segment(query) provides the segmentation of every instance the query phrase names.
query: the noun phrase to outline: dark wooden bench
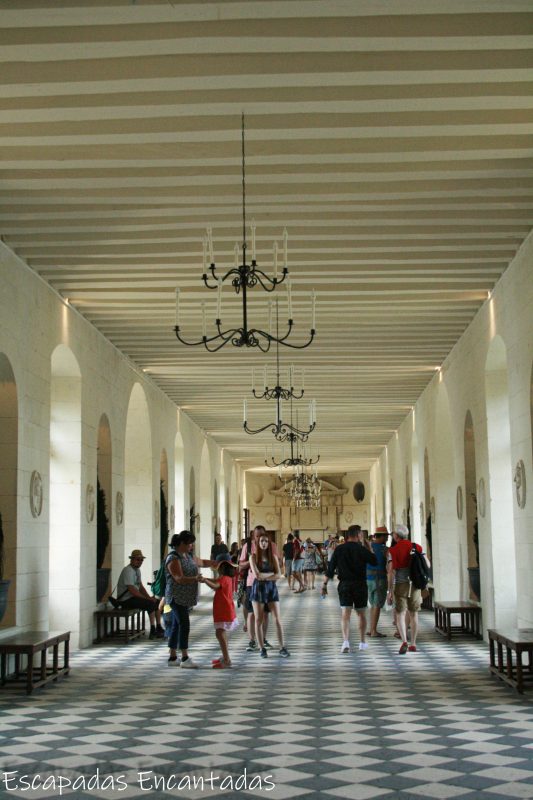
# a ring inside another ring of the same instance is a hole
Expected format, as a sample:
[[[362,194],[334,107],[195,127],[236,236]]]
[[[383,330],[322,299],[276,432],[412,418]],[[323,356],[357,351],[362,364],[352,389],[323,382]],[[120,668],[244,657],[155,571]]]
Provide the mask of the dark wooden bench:
[[[69,653],[70,631],[65,632],[43,631],[28,631],[15,634],[4,639],[0,639],[1,683],[2,687],[20,687],[25,685],[28,694],[38,687],[69,673]],[[14,672],[8,674],[8,656],[14,656]],[[63,642],[63,662],[60,666],[59,653],[59,646]],[[40,666],[34,667],[34,656],[40,653]],[[52,648],[52,663],[48,665],[48,652]],[[25,670],[23,669],[22,660],[23,655],[27,661]]]
[[[488,629],[490,656],[490,672],[509,685],[516,689],[519,693],[523,693],[526,683],[533,685],[533,629],[511,629],[502,630]],[[528,658],[527,672],[524,672],[525,665],[522,664],[522,655],[527,652]],[[515,663],[513,663],[513,653],[515,653]]]
[[[434,601],[435,625],[435,630],[444,636],[450,641],[453,633],[468,634],[478,639],[482,639],[481,628],[481,608],[477,605],[468,601]],[[460,614],[461,618],[461,625],[451,625],[451,618],[452,614]]]
[[[95,612],[97,635],[93,642],[96,644],[113,640],[119,640],[127,644],[131,641],[145,634],[145,610],[119,608],[111,609],[99,610]],[[121,620],[124,620],[124,627],[121,627]]]

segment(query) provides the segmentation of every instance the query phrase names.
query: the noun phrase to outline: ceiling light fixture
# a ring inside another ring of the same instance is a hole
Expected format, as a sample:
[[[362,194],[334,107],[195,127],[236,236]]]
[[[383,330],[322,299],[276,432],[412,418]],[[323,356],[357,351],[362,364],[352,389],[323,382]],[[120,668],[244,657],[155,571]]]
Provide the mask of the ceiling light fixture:
[[[272,341],[296,349],[303,349],[309,346],[313,340],[316,332],[316,298],[314,290],[311,296],[311,313],[312,319],[309,339],[302,344],[294,344],[287,341],[295,324],[293,319],[291,287],[288,271],[288,236],[286,228],[283,233],[283,265],[281,277],[278,277],[278,243],[274,241],[273,254],[274,277],[270,278],[266,273],[258,268],[256,258],[256,228],[254,219],[251,226],[251,264],[247,264],[246,211],[245,165],[245,129],[243,112],[241,125],[242,137],[242,245],[242,261],[239,265],[239,245],[235,244],[235,260],[233,268],[227,270],[224,275],[218,275],[215,260],[211,227],[207,228],[207,236],[203,243],[203,253],[204,271],[202,278],[206,287],[217,291],[217,303],[215,323],[216,333],[208,337],[205,304],[202,304],[202,337],[196,341],[187,341],[180,335],[179,310],[180,289],[176,288],[176,317],[174,329],[177,339],[184,344],[191,346],[203,345],[210,352],[216,352],[229,343],[237,347],[256,347],[265,352],[269,351]],[[283,336],[274,336],[271,327],[271,313],[268,331],[259,328],[249,327],[249,311],[247,303],[247,292],[258,285],[268,292],[272,292],[285,281],[287,292],[287,329]],[[226,281],[230,282],[236,294],[242,296],[242,327],[223,328],[221,320],[222,312],[222,288]]]

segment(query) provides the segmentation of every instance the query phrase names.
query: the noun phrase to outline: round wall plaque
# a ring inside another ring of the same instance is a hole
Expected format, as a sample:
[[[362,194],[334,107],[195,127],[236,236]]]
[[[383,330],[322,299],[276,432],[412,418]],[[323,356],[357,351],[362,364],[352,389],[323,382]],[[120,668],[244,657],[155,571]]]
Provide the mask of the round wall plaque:
[[[515,468],[513,479],[515,486],[516,497],[519,508],[524,509],[526,502],[526,479],[525,466],[523,460],[519,460]]]
[[[486,496],[485,483],[483,478],[480,478],[479,481],[478,486],[477,505],[479,513],[484,519],[486,510]]]
[[[462,487],[458,485],[456,492],[456,510],[458,519],[462,521],[463,513],[463,496]]]
[[[115,515],[117,524],[121,525],[123,521],[124,505],[123,494],[118,490],[116,494],[115,507]]]
[[[87,484],[86,491],[86,518],[89,523],[93,521],[95,512],[95,493],[94,486],[90,484]]]
[[[349,510],[347,511],[346,511],[344,515],[346,522],[350,524],[353,520],[353,512]]]
[[[353,496],[357,503],[361,503],[365,497],[365,487],[363,482],[359,481],[355,483],[352,492]]]
[[[34,470],[31,475],[30,484],[30,509],[33,517],[35,518],[39,517],[42,511],[43,501],[43,494],[42,479],[40,474],[38,471]]]

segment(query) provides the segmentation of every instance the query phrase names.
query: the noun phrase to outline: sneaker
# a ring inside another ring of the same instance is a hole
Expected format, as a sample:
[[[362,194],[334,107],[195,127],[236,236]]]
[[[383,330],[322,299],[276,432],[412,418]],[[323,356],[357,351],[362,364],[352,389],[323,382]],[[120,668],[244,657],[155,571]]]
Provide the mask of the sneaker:
[[[197,664],[193,662],[193,661],[190,657],[185,660],[181,660],[180,667],[186,669],[196,669],[198,668]]]
[[[268,649],[272,649],[273,647],[271,643],[268,640],[264,639],[264,647]]]
[[[254,640],[250,640],[250,641],[247,647],[246,646],[246,651],[249,652],[256,651],[258,648],[257,642]]]
[[[262,658],[266,658],[268,657],[268,653],[265,647],[263,647],[260,651],[260,655]]]
[[[407,642],[403,642],[400,647],[399,652],[399,654],[404,654],[406,653],[408,649],[408,646]]]
[[[349,641],[344,641],[341,648],[341,654],[348,653],[350,653],[350,645]]]
[[[364,642],[360,642],[359,645],[359,650],[362,651],[367,650],[369,646],[368,643]]]
[[[408,649],[409,652],[416,652],[417,650],[417,649],[416,645],[413,644],[409,646]]]
[[[286,647],[282,647],[279,651],[279,655],[284,658],[286,658],[290,657],[290,653],[287,649]]]
[[[179,660],[177,656],[171,657],[173,656],[169,656],[167,663],[168,663],[168,666],[179,666],[180,662],[180,658]]]

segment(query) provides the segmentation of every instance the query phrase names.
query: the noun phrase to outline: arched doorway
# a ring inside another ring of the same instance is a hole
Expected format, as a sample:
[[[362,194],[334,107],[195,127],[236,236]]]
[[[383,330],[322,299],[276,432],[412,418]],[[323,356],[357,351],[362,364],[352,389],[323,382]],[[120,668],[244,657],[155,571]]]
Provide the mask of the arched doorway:
[[[175,504],[175,524],[174,528],[178,532],[188,527],[190,519],[186,519],[185,486],[184,444],[181,433],[178,431],[175,438],[174,455]]]
[[[161,562],[165,557],[168,545],[169,535],[168,492],[168,462],[166,450],[162,449],[160,460],[159,504],[160,517],[159,522],[160,558]]]
[[[442,380],[438,387],[436,414],[434,477],[433,483],[436,487],[435,518],[432,528],[433,581],[438,599],[449,597],[458,598],[469,596],[463,584],[463,563],[460,551],[460,532],[464,526],[464,522],[459,520],[458,511],[459,502],[455,466],[451,418],[447,388]],[[459,494],[462,502],[462,486]]]
[[[464,439],[465,489],[466,531],[466,543],[467,565],[470,587],[470,595],[472,599],[477,600],[481,597],[479,546],[479,528],[476,469],[475,438],[472,417],[469,410],[465,417]]]
[[[5,609],[2,617],[0,614],[0,629],[16,626],[16,586],[17,520],[18,437],[18,396],[15,378],[10,362],[4,354],[0,352],[0,581],[6,581],[1,585],[0,606]]]
[[[500,336],[495,336],[491,342],[487,356],[485,378],[489,467],[489,490],[487,494],[489,501],[491,541],[491,563],[494,592],[484,599],[485,609],[489,601],[492,607],[488,615],[499,626],[517,626],[516,553],[514,523],[511,442],[507,358],[505,344]]]
[[[423,546],[425,547],[430,563],[433,563],[432,534],[433,519],[432,518],[431,490],[428,449],[426,448],[424,452],[424,496],[425,518],[425,524],[423,532]]]
[[[411,446],[411,468],[412,472],[411,487],[412,491],[411,516],[411,539],[420,544],[422,543],[422,525],[425,518],[425,504],[421,498],[420,489],[419,460],[419,450],[418,437],[415,425],[415,414],[413,410],[413,426]]]
[[[97,603],[101,601],[111,589],[110,583],[112,559],[112,440],[110,426],[106,414],[102,414],[98,426],[97,449],[97,482],[96,505],[97,528],[96,533],[96,595]]]
[[[139,383],[135,383],[131,392],[127,415],[125,445],[124,553],[124,564],[133,549],[141,549],[145,555],[144,580],[151,579],[154,558],[159,550],[159,540],[153,553],[153,536],[154,520],[152,496],[152,452],[150,419],[146,397],[143,389]]]
[[[210,460],[207,442],[204,442],[200,463],[199,490],[199,512],[200,516],[199,539],[197,550],[197,555],[203,558],[208,558],[213,538],[213,507],[212,503],[213,497]]]
[[[81,570],[81,372],[75,356],[66,345],[61,344],[52,352],[51,363],[50,449],[50,529],[49,552],[49,626],[51,630],[70,629],[74,634],[75,643],[80,629]],[[94,526],[94,487],[88,483],[84,499],[84,524]],[[90,579],[94,580],[94,561]]]

